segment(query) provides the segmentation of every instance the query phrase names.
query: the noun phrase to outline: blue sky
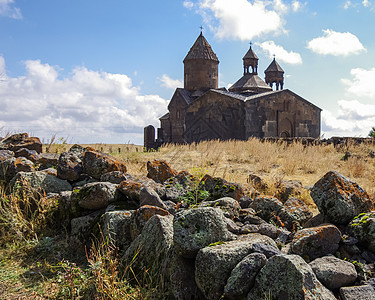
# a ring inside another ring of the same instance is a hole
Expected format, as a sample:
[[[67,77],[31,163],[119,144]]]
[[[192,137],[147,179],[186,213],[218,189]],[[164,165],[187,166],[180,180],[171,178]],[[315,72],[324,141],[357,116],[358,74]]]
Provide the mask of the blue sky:
[[[322,133],[324,137],[337,135],[354,136],[366,136],[375,122],[375,0],[313,0],[309,1],[285,0],[165,0],[161,1],[89,0],[0,0],[0,136],[8,132],[25,131],[46,141],[55,134],[73,143],[143,143],[143,127],[149,124],[158,125],[158,118],[167,111],[167,106],[175,88],[182,85],[184,58],[200,32],[199,26],[204,26],[203,32],[219,59],[219,86],[228,87],[242,76],[242,58],[248,49],[250,40],[259,58],[259,75],[264,79],[264,71],[275,54],[286,75],[284,88],[288,88],[323,109],[322,118]]]

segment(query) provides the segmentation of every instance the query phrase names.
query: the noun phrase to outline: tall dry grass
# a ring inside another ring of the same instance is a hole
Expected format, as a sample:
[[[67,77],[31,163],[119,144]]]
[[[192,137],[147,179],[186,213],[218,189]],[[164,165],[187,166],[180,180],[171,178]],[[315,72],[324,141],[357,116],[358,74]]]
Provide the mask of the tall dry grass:
[[[328,171],[335,170],[357,182],[371,193],[375,193],[375,159],[370,156],[371,151],[375,152],[375,145],[359,145],[349,144],[344,147],[334,147],[333,145],[305,146],[298,142],[288,145],[282,141],[274,143],[269,141],[263,142],[254,138],[247,141],[234,140],[230,141],[206,141],[185,145],[165,144],[156,152],[143,152],[143,147],[134,145],[108,144],[101,144],[85,145],[101,151],[109,153],[127,163],[129,173],[137,175],[147,175],[146,164],[148,160],[159,159],[166,160],[177,171],[185,170],[189,171],[197,167],[207,170],[209,175],[222,177],[229,181],[246,184],[249,174],[255,174],[269,181],[274,181],[280,179],[290,179],[299,180],[305,185],[312,185]],[[342,159],[348,151],[352,154],[346,161]],[[63,148],[65,152],[71,145],[66,144]],[[51,146],[52,153],[55,150]]]

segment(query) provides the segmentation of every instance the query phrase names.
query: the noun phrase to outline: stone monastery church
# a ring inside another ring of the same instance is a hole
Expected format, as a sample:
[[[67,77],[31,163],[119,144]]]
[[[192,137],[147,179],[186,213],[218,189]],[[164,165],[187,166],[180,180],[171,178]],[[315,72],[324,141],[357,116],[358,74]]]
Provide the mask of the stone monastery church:
[[[184,88],[177,88],[168,106],[168,112],[160,118],[161,126],[157,131],[157,139],[155,139],[155,128],[151,125],[144,128],[144,143],[146,148],[156,148],[165,143],[189,143],[217,139],[224,140],[233,139],[246,140],[250,137],[264,138],[269,137],[307,137],[318,138],[320,134],[320,121],[321,109],[288,89],[284,89],[284,71],[274,58],[265,71],[265,82],[258,75],[258,58],[251,47],[243,58],[243,76],[227,90],[226,88],[218,88],[218,70],[219,60],[209,44],[201,32],[183,61],[184,65]]]

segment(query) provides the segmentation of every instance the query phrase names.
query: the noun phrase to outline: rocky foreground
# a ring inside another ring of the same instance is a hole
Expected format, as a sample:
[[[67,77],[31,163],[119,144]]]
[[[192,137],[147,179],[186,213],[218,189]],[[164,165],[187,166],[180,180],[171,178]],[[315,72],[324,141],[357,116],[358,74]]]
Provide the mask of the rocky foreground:
[[[185,171],[179,172],[172,169],[166,162],[159,160],[147,163],[148,176],[134,176],[127,173],[126,165],[111,156],[92,149],[74,145],[70,150],[59,155],[42,152],[42,146],[39,139],[29,137],[25,134],[19,134],[0,141],[0,179],[10,186],[11,192],[45,201],[58,202],[58,215],[55,222],[69,230],[73,247],[81,248],[97,232],[100,225],[106,238],[110,239],[120,250],[123,267],[131,265],[135,275],[139,278],[147,274],[157,279],[167,298],[175,299],[375,299],[374,263],[375,259],[375,201],[357,184],[334,171],[326,173],[309,191],[320,213],[314,217],[304,202],[290,195],[297,195],[303,188],[300,183],[293,181],[282,182],[278,191],[272,196],[262,194],[255,189],[262,190],[265,183],[255,175],[249,177],[254,189],[249,193],[240,185],[207,175],[199,180]]]

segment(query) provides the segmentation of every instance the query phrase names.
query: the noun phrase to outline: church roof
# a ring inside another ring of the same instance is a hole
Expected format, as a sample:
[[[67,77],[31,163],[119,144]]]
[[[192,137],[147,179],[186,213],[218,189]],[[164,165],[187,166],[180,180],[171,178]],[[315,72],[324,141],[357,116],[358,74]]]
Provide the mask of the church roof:
[[[219,62],[219,61],[216,55],[213,51],[210,45],[205,38],[201,32],[194,44],[189,51],[184,60],[185,63],[185,60],[198,59],[202,59],[211,60]]]
[[[265,71],[265,73],[270,72],[275,72],[275,71],[284,73],[283,69],[281,67],[277,62],[275,58],[274,58],[270,65],[268,67]]]
[[[258,59],[257,55],[255,53],[252,49],[250,45],[250,48],[243,58],[244,59]]]
[[[235,83],[229,88],[229,91],[235,92],[256,91],[265,91],[272,90],[272,88],[267,85],[258,75],[254,74],[246,74],[243,76]]]

